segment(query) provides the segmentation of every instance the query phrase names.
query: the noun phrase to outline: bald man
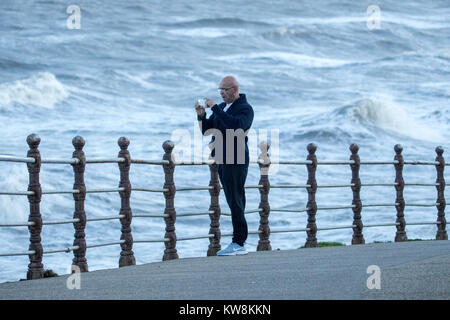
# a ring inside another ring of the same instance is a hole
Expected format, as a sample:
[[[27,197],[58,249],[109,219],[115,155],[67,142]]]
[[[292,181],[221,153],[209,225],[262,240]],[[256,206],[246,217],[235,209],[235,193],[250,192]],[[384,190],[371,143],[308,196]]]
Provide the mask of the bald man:
[[[222,140],[222,146],[214,144],[215,146],[211,154],[218,165],[218,171],[220,180],[232,215],[233,235],[232,241],[228,247],[217,252],[217,255],[237,255],[248,254],[244,245],[248,235],[248,228],[244,213],[246,201],[244,187],[247,175],[249,162],[249,156],[247,131],[250,129],[254,115],[253,109],[246,99],[245,94],[239,93],[239,83],[233,76],[227,76],[221,80],[218,90],[222,98],[223,102],[218,104],[213,100],[209,98],[205,98],[205,106],[200,106],[198,102],[194,103],[200,125],[203,134],[210,129],[216,129],[211,141],[212,145],[216,139],[218,134],[221,134]],[[205,108],[210,108],[212,112],[211,116],[207,119]]]

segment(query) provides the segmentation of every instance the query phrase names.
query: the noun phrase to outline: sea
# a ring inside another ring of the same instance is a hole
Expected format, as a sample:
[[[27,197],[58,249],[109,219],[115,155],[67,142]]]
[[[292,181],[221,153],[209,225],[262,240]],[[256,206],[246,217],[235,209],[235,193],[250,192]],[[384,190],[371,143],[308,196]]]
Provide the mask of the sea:
[[[128,137],[131,158],[160,161],[165,153],[161,145],[167,140],[174,141],[176,160],[190,161],[207,159],[209,137],[201,137],[194,108],[195,100],[206,97],[222,102],[217,89],[222,78],[231,74],[238,79],[240,92],[245,94],[255,113],[249,143],[252,162],[257,160],[260,141],[269,141],[272,161],[304,161],[308,154],[307,145],[314,142],[318,161],[349,161],[351,144],[358,144],[361,161],[393,161],[395,144],[402,145],[405,160],[435,161],[435,147],[442,146],[446,158],[450,145],[450,4],[448,0],[396,1],[392,0],[240,1],[75,0],[71,1],[1,0],[0,8],[0,154],[24,158],[28,152],[27,135],[35,133],[42,139],[39,148],[42,158],[70,159],[74,150],[71,139],[80,135],[87,141],[84,150],[87,158],[117,158],[119,137]],[[362,213],[363,224],[395,224],[395,165],[360,165],[361,183],[381,183],[387,186],[361,187],[362,204],[390,204],[382,207],[364,207]],[[417,222],[437,222],[437,189],[433,186],[405,186],[404,196],[407,204],[425,204],[430,206],[405,206],[406,231],[409,239],[435,239],[436,224],[408,225]],[[271,188],[269,226],[274,230],[306,228],[307,212],[276,212],[275,209],[302,210],[306,205],[309,195],[304,188]],[[39,179],[44,191],[72,190],[75,180],[71,164],[43,163]],[[44,194],[39,207],[44,221],[71,220],[74,212],[73,194]],[[86,189],[117,188],[120,176],[117,163],[87,164],[85,175]],[[88,193],[85,203],[86,217],[93,218],[119,215],[121,203],[119,193]],[[2,224],[23,223],[29,219],[28,197],[21,195],[0,195],[0,220]],[[25,163],[0,162],[0,192],[27,191],[28,171]],[[86,243],[90,245],[120,241],[122,224],[116,219],[89,222],[86,227]],[[132,187],[161,189],[165,183],[162,165],[132,164],[130,174]],[[73,245],[74,229],[72,224],[43,225],[41,237],[44,250],[64,249]],[[305,185],[308,178],[306,165],[272,164],[269,177],[271,185]],[[173,179],[177,188],[209,186],[210,173],[207,165],[176,166]],[[86,256],[90,271],[117,268],[121,250],[119,245],[88,248]],[[177,213],[207,211],[211,202],[208,190],[177,191],[174,206]],[[27,227],[1,227],[0,232],[0,254],[27,251],[30,237]],[[165,200],[162,193],[132,191],[131,207],[133,214],[164,214]],[[178,217],[175,223],[177,238],[208,236],[211,218],[205,216]],[[166,231],[163,218],[136,218],[131,221],[134,240],[162,239]],[[350,165],[318,165],[316,175],[318,185],[348,185],[352,178]],[[0,256],[0,282],[25,279],[30,257],[23,256]],[[351,187],[318,188],[316,198],[318,207],[350,206],[353,198]],[[317,210],[316,220],[318,228],[352,226],[353,212],[347,209]],[[306,231],[270,234],[272,250],[298,249],[306,243]],[[406,183],[436,183],[436,168],[432,165],[405,165],[403,175]],[[133,249],[138,265],[162,260],[164,243],[134,243]],[[205,257],[209,243],[208,238],[176,242],[179,258]],[[44,254],[43,266],[61,275],[69,273],[74,253]],[[396,226],[363,228],[366,243],[395,240]],[[317,231],[318,242],[334,241],[351,246],[352,228]],[[257,210],[260,200],[259,189],[249,188],[246,192],[246,210]],[[246,185],[258,185],[260,174],[259,165],[251,163]],[[246,215],[250,233],[258,231],[260,218],[257,212]],[[220,220],[221,233],[232,233],[231,217],[223,215]],[[246,244],[248,251],[256,252],[259,236],[251,233]],[[222,192],[220,202],[222,212],[230,212]],[[225,235],[220,242],[224,248],[232,239]]]

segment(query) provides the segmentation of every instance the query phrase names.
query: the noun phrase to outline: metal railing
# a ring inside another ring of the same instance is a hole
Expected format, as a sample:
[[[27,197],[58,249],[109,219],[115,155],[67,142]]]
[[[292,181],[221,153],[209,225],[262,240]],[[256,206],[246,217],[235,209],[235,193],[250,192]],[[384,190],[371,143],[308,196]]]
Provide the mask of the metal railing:
[[[164,154],[162,160],[132,159],[128,150],[129,140],[122,136],[118,141],[120,151],[117,158],[86,158],[83,149],[86,140],[77,135],[72,141],[75,150],[71,159],[58,159],[42,158],[38,149],[40,138],[35,134],[30,134],[27,139],[29,150],[26,157],[16,157],[0,155],[0,161],[26,163],[29,174],[29,185],[27,191],[0,191],[0,195],[26,195],[30,204],[29,221],[21,223],[0,223],[0,227],[27,227],[30,235],[30,245],[27,251],[20,252],[0,253],[0,256],[9,256],[28,255],[30,260],[28,268],[27,279],[43,278],[43,254],[66,252],[74,252],[73,264],[83,272],[88,271],[86,256],[86,249],[91,248],[115,245],[121,245],[119,267],[136,264],[132,248],[134,243],[149,243],[162,242],[165,246],[163,260],[178,259],[176,242],[198,239],[210,239],[206,255],[211,256],[221,249],[220,237],[233,235],[220,232],[219,223],[220,216],[231,216],[231,213],[221,212],[219,203],[220,185],[218,175],[218,165],[212,160],[197,162],[174,162],[172,155],[174,145],[170,140],[163,143]],[[269,145],[261,142],[259,160],[249,162],[260,166],[260,179],[258,185],[246,185],[246,189],[258,189],[260,193],[260,201],[258,209],[246,210],[245,214],[260,213],[259,230],[248,232],[259,236],[257,251],[272,250],[269,238],[271,233],[307,232],[305,247],[318,247],[316,235],[319,230],[353,229],[352,244],[364,244],[363,227],[396,226],[395,241],[407,241],[404,212],[405,206],[437,207],[437,220],[408,223],[408,225],[420,225],[435,224],[437,227],[436,240],[447,240],[444,191],[445,187],[444,173],[445,163],[441,146],[436,148],[437,158],[433,161],[408,161],[403,159],[401,146],[397,144],[394,148],[396,154],[393,161],[361,161],[358,154],[359,147],[355,144],[350,145],[351,155],[349,161],[318,161],[315,152],[317,148],[314,144],[307,145],[308,155],[306,161],[279,161],[278,164],[291,165],[306,165],[308,176],[306,184],[292,185],[270,185],[269,178],[270,158],[268,153]],[[71,164],[74,172],[74,186],[71,190],[42,191],[39,179],[40,168],[42,163],[55,164]],[[75,205],[74,219],[51,221],[42,221],[39,204],[44,194],[73,194]],[[95,163],[117,163],[120,171],[119,188],[86,189],[84,182],[85,165]],[[121,207],[118,215],[102,217],[87,217],[83,207],[87,193],[119,192],[121,199]],[[122,224],[120,241],[93,244],[87,245],[84,232],[87,222],[103,221],[117,219]],[[72,246],[54,250],[44,250],[41,243],[42,225],[74,224],[75,238]],[[165,181],[162,189],[154,188],[132,187],[129,176],[131,164],[161,165],[165,174]],[[174,178],[174,167],[187,165],[209,165],[211,178],[207,187],[175,187]],[[308,200],[304,207],[296,209],[271,208],[269,204],[269,191],[273,188],[305,188],[308,193]],[[208,211],[176,213],[173,200],[177,191],[192,191],[195,190],[209,190],[211,199]],[[131,191],[163,193],[166,201],[164,214],[148,213],[133,214],[130,205]],[[131,232],[131,218],[163,218],[166,225],[164,237],[152,239],[133,239]],[[208,215],[211,219],[209,234],[186,237],[177,237],[175,230],[175,218]],[[350,165],[352,178],[350,183],[318,185],[315,176],[318,165]],[[361,165],[387,165],[394,165],[396,174],[395,183],[360,183],[359,172]],[[308,217],[306,228],[286,229],[269,229],[269,212],[306,212]],[[318,188],[352,188],[353,198],[351,205],[338,205],[318,206],[315,197]],[[323,227],[317,228],[315,216],[318,210],[339,210],[350,208],[353,212],[353,223],[349,225]],[[432,165],[436,167],[437,178],[435,183],[405,183],[403,179],[403,165]],[[397,212],[395,223],[368,224],[363,225],[361,217],[362,207],[394,206]],[[360,191],[362,187],[387,186],[394,187],[396,191],[396,200],[392,203],[361,203]],[[437,200],[432,203],[405,203],[403,196],[404,186],[435,186],[437,190]]]

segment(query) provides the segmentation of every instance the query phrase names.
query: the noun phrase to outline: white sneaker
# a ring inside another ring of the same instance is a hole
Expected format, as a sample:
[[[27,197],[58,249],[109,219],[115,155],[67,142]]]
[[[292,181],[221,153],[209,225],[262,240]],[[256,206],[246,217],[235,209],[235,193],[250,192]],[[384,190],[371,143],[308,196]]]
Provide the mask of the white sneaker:
[[[227,246],[228,247],[224,249],[217,252],[217,255],[220,256],[229,256],[240,255],[244,255],[248,253],[244,246],[241,246],[236,243],[234,243],[232,242],[231,244]]]

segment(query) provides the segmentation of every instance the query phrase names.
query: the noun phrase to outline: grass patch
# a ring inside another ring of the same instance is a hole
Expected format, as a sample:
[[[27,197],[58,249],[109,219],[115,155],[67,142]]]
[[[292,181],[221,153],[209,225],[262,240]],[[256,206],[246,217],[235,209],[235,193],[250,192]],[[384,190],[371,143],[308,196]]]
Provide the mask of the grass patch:
[[[407,241],[409,242],[410,241],[432,241],[436,239],[408,239]],[[373,243],[375,244],[382,243],[393,243],[393,241],[374,241]]]
[[[338,242],[318,242],[318,247],[324,247],[341,246],[345,246],[345,244]],[[303,247],[299,247],[301,248],[305,248],[305,246],[301,246]]]

